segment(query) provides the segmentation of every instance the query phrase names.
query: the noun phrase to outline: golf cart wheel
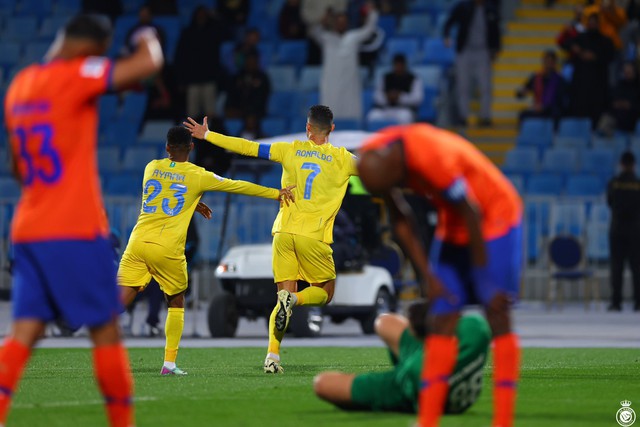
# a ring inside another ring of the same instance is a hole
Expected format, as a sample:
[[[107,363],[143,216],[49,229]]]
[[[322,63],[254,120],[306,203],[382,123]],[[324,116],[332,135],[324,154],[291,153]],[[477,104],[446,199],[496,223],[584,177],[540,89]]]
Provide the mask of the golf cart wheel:
[[[314,307],[298,306],[295,307],[290,321],[289,328],[295,337],[319,337],[322,329],[323,315],[320,307]]]
[[[393,298],[386,288],[382,288],[377,292],[373,310],[368,314],[360,319],[361,328],[364,334],[370,335],[375,333],[375,320],[379,315],[393,311],[394,305]]]
[[[208,312],[208,324],[211,337],[234,337],[237,329],[239,316],[237,310],[235,297],[227,292],[215,295],[211,301]]]

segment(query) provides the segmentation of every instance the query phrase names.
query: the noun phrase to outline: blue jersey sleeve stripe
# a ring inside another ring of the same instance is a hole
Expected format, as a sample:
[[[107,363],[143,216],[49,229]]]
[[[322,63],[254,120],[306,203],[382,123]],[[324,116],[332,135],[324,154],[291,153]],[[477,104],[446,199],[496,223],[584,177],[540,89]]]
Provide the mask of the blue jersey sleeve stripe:
[[[258,153],[257,157],[268,160],[270,159],[270,144],[260,144],[258,149]]]

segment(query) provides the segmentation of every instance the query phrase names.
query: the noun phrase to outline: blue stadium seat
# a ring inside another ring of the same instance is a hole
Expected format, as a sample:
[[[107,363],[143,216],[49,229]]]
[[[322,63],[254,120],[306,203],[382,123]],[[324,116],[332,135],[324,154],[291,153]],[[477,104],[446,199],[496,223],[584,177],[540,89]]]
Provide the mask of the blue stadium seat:
[[[397,18],[392,15],[380,15],[378,22],[378,27],[383,30],[387,39],[395,36],[396,31],[397,27]]]
[[[554,195],[556,196],[561,195],[563,188],[563,180],[561,175],[557,174],[540,174],[536,175],[532,175],[528,180],[526,184],[526,195]]]
[[[566,196],[601,196],[605,190],[605,185],[603,179],[599,178],[597,175],[579,175],[569,176],[566,187]]]
[[[506,176],[513,185],[517,191],[521,194],[524,193],[525,187],[525,179],[523,175],[513,174],[507,174]]]
[[[137,139],[138,129],[137,125],[134,126],[124,118],[112,119],[106,123],[100,125],[103,129],[100,139],[100,144],[125,148],[134,145]]]
[[[106,185],[105,184],[106,192],[110,195],[122,195],[139,196],[142,192],[142,172],[138,173],[122,173],[110,175],[107,176]]]
[[[78,13],[81,9],[81,0],[59,0],[56,2],[55,11],[56,15],[61,16],[66,15],[66,17],[73,16]]]
[[[557,133],[557,137],[567,137],[584,139],[588,143],[591,138],[591,121],[587,118],[573,118],[569,117],[561,119],[559,125]]]
[[[273,58],[275,54],[275,47],[274,43],[266,41],[260,41],[257,47],[260,57],[260,64],[262,69],[266,68],[273,63]]]
[[[603,148],[591,148],[593,149],[583,151],[581,155],[581,170],[586,173],[597,174],[602,177],[611,177],[615,172],[615,163],[616,165],[615,153],[613,149]]]
[[[418,38],[411,37],[407,38],[395,37],[387,40],[385,50],[385,54],[383,57],[383,63],[390,64],[394,55],[399,54],[404,54],[409,64],[414,64],[418,62],[420,57],[420,50]]]
[[[349,130],[362,130],[362,125],[360,121],[355,119],[335,119],[334,122],[336,131]]]
[[[546,150],[543,155],[541,166],[541,171],[545,172],[569,174],[573,172],[577,169],[578,157],[576,151],[568,148],[563,148],[555,147]]]
[[[58,30],[59,30],[65,25],[69,18],[69,16],[49,16],[44,18],[41,25],[40,30],[38,35],[40,39],[53,40]]]
[[[145,113],[147,104],[147,95],[143,93],[129,93],[124,99],[122,107],[121,116],[122,118],[127,120],[133,126],[138,130],[139,128]]]
[[[321,68],[318,66],[304,66],[301,70],[300,78],[298,82],[298,90],[303,91],[315,91],[319,90],[319,85],[321,73]]]
[[[422,65],[420,66],[414,66],[411,70],[416,76],[420,77],[422,81],[425,88],[427,87],[437,89],[439,89],[442,77],[442,67],[435,65]]]
[[[539,165],[537,148],[531,147],[521,147],[517,146],[511,150],[506,155],[505,160],[502,166],[502,170],[506,173],[511,174],[526,174],[537,173]]]
[[[120,169],[120,151],[118,147],[110,146],[105,147],[98,147],[98,164],[100,173],[105,173],[109,174],[118,172]]]
[[[433,122],[437,119],[437,110],[435,105],[438,95],[439,91],[435,88],[431,87],[424,87],[424,96],[423,101],[418,110],[418,120],[422,121]]]
[[[15,11],[16,15],[25,16],[25,15],[43,17],[51,15],[52,11],[52,7],[53,1],[49,0],[21,0],[17,3]]]
[[[126,147],[123,158],[122,166],[122,170],[131,171],[143,171],[146,165],[152,160],[156,159],[158,156],[158,148],[134,146]]]
[[[554,146],[559,147],[576,150],[583,150],[587,148],[589,144],[589,140],[585,138],[581,137],[563,136],[556,136],[554,139]]]
[[[625,135],[618,134],[610,138],[599,136],[595,136],[592,140],[592,148],[604,148],[612,150],[617,156],[624,151],[628,147],[629,143],[629,138]],[[633,139],[632,140],[632,146],[633,144]],[[637,145],[640,147],[640,144]]]
[[[152,121],[147,121],[144,125],[141,133],[138,138],[138,143],[153,144],[160,144],[164,145],[166,142],[166,136],[169,129],[174,126],[174,122],[170,120],[154,120]]]
[[[3,44],[7,41],[13,41],[24,42],[32,39],[37,34],[38,26],[37,18],[34,16],[22,16],[18,17],[14,17],[6,22],[2,35],[2,40]]]
[[[11,168],[8,151],[8,147],[4,147],[0,143],[0,175],[5,177],[11,175]],[[4,131],[1,132],[4,133]]]
[[[242,120],[238,119],[228,119],[224,120],[224,126],[229,135],[234,136],[239,136],[241,131],[242,131],[243,125],[243,124]]]
[[[415,36],[422,37],[429,36],[433,31],[431,23],[431,18],[429,14],[407,14],[402,18],[396,34],[400,36]]]
[[[18,63],[21,57],[21,45],[16,42],[12,42],[3,40],[0,44],[0,65],[8,68]]]
[[[364,89],[362,92],[362,102],[363,110],[364,112],[368,112],[373,107],[374,103],[374,91],[371,89]]]
[[[294,103],[295,95],[291,92],[279,92],[275,91],[277,92],[273,92],[269,98],[267,109],[268,116],[273,117],[277,117],[288,118],[292,117],[295,113],[295,108],[291,108]]]
[[[103,95],[99,100],[99,113],[100,121],[110,121],[118,115],[118,108],[119,100],[117,95]]]
[[[393,120],[367,120],[366,123],[366,130],[370,131],[371,132],[375,132],[387,127],[396,125],[400,124],[397,121]]]
[[[553,121],[549,119],[531,118],[533,119],[527,119],[522,122],[517,141],[518,145],[525,146],[532,146],[540,148],[550,147],[553,143],[554,130],[553,127]]]
[[[17,181],[12,177],[0,177],[0,197],[5,198],[15,198],[19,197],[21,192],[20,187]]]
[[[282,167],[278,165],[270,169],[266,172],[260,175],[258,182],[259,184],[267,187],[276,188],[281,188]]]
[[[306,64],[307,58],[308,44],[306,40],[302,40],[300,41],[284,41],[279,44],[276,50],[274,61],[274,64],[285,65],[293,65],[299,68]]]
[[[261,123],[261,128],[264,134],[268,137],[272,137],[287,134],[287,128],[285,119],[279,118],[264,118]]]
[[[267,72],[270,78],[273,90],[278,91],[290,91],[295,90],[296,86],[296,79],[295,68],[292,66],[271,66],[267,68]]]
[[[26,45],[25,52],[23,57],[22,62],[27,63],[32,63],[41,61],[48,50],[51,44],[50,42],[32,42]]]
[[[448,67],[452,65],[455,59],[455,50],[451,47],[446,47],[443,40],[440,38],[431,38],[426,40],[425,40],[423,49],[424,53],[424,63],[440,65],[444,67]]]
[[[303,124],[306,119],[308,111],[311,106],[319,104],[319,94],[316,90],[312,92],[298,93],[296,95],[297,99],[295,105],[296,111],[296,115],[293,117],[298,117],[303,118],[302,122]],[[302,128],[297,131],[304,131],[304,129]]]

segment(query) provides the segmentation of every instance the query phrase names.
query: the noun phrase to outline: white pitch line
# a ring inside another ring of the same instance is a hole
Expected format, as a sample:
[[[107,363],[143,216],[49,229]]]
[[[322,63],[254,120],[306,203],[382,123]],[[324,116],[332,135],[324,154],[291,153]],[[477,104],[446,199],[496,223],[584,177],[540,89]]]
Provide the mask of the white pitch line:
[[[67,407],[88,406],[99,405],[103,405],[105,400],[89,400],[87,401],[75,401],[53,402],[45,402],[34,404],[13,404],[11,408],[20,409],[52,408]],[[159,398],[148,396],[141,396],[139,397],[134,397],[134,403],[145,401],[155,401]]]

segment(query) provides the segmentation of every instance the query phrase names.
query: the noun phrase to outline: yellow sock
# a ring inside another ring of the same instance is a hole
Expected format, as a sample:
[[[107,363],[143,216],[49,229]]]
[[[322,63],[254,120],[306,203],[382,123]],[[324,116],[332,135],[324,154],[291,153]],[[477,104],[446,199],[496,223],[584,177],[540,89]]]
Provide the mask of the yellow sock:
[[[297,300],[296,305],[317,306],[321,306],[325,305],[328,299],[328,295],[326,291],[322,288],[317,286],[310,286],[299,292],[295,293]]]
[[[275,322],[277,311],[277,305],[275,306],[270,316],[269,321],[269,336],[268,353],[271,353],[275,355],[279,355],[281,342],[284,336],[285,331],[278,331],[275,326]]]
[[[170,307],[168,309],[168,313],[165,324],[165,333],[166,337],[165,352],[165,362],[171,362],[175,363],[180,341],[184,326],[184,308],[176,308]]]

